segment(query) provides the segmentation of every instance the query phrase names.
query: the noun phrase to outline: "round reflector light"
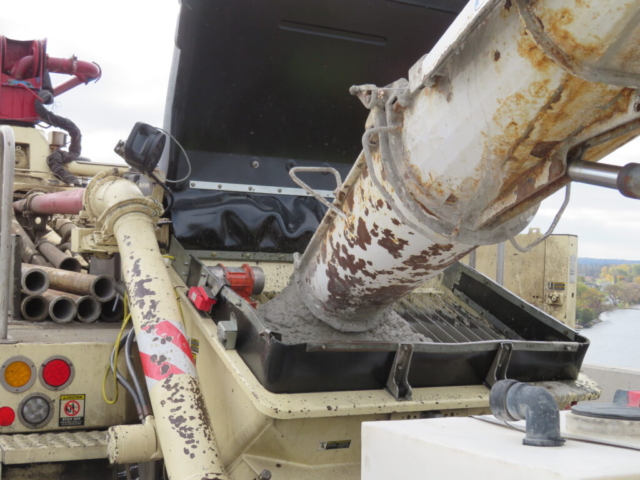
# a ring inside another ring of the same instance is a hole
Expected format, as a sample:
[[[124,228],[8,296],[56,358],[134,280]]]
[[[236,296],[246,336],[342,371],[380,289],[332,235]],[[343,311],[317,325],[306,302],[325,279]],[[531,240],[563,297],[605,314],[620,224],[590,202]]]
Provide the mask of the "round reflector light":
[[[35,380],[36,376],[35,366],[31,360],[23,356],[16,356],[10,358],[1,365],[0,370],[0,382],[5,389],[11,392],[17,393],[24,392],[32,386]]]
[[[18,418],[23,425],[29,428],[39,428],[46,425],[50,420],[53,414],[52,401],[45,394],[36,393],[26,397],[20,404],[18,408]]]
[[[10,386],[15,387],[22,387],[28,383],[31,378],[31,370],[29,366],[24,362],[20,361],[15,361],[8,365],[4,372],[5,380]]]
[[[72,382],[74,375],[74,370],[73,365],[68,358],[61,356],[56,356],[48,359],[44,362],[40,371],[40,378],[42,385],[51,390],[59,390],[64,388]]]
[[[14,410],[10,407],[0,407],[0,427],[4,427],[12,425],[15,419],[16,415]]]

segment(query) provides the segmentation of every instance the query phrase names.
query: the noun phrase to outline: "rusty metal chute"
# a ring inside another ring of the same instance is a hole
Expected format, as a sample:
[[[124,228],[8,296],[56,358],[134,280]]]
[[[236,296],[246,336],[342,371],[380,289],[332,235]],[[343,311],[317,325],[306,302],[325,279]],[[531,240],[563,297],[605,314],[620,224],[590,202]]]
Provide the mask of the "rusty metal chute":
[[[330,211],[297,265],[295,286],[312,314],[340,330],[358,331],[371,329],[389,306],[478,245],[502,242],[513,237],[528,224],[541,200],[570,182],[566,173],[571,154],[580,151],[580,159],[596,161],[637,135],[640,74],[640,63],[626,60],[640,54],[637,36],[640,2],[593,1],[569,2],[490,1],[470,2],[433,50],[411,69],[408,80],[400,80],[384,88],[368,85],[351,89],[371,112],[363,139],[364,150],[334,202],[339,212]],[[606,136],[593,149],[578,149],[592,138]]]

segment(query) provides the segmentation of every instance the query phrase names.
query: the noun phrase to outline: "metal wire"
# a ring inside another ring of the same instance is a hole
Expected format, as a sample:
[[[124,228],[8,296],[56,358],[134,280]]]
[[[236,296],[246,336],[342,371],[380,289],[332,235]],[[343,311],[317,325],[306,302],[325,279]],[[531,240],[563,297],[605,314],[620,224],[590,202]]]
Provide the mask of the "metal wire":
[[[509,240],[515,249],[523,253],[526,253],[545,240],[553,233],[563,214],[570,201],[571,187],[571,183],[567,183],[565,191],[565,198],[563,203],[560,209],[556,215],[552,223],[547,231],[543,236],[538,239],[534,241],[526,247],[520,246],[515,239],[515,237],[511,237]]]

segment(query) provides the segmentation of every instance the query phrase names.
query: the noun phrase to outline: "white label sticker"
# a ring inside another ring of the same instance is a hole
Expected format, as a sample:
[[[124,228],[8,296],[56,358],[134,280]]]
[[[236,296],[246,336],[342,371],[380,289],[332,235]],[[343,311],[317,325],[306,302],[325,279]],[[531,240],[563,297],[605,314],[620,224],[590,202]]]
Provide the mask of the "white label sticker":
[[[71,394],[69,395],[62,395],[60,398],[59,423],[59,427],[80,426],[84,425],[85,400],[86,394]]]

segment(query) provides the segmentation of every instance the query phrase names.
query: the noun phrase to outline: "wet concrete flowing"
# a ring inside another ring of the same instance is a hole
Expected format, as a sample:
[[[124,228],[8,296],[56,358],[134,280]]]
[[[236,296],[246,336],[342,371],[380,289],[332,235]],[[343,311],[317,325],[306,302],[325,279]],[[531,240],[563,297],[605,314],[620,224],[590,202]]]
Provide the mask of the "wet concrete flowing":
[[[279,301],[270,301],[260,306],[256,311],[267,327],[281,334],[283,343],[293,344],[313,342],[361,342],[366,341],[389,342],[406,342],[410,343],[423,342],[432,342],[432,340],[424,335],[415,331],[407,322],[394,311],[390,309],[384,312],[382,321],[370,330],[362,332],[344,332],[336,330],[321,320],[313,316],[302,300],[295,284],[290,284],[276,297]]]

